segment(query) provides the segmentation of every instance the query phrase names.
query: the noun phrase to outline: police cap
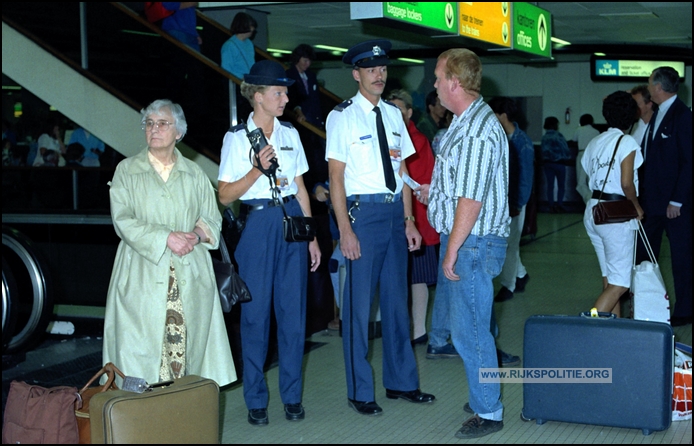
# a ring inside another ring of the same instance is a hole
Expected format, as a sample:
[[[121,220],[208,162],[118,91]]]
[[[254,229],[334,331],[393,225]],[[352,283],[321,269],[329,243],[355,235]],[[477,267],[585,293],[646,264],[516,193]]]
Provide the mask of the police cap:
[[[382,39],[380,40],[373,40],[360,43],[349,49],[344,55],[342,59],[344,63],[363,68],[388,65],[389,61],[387,53],[391,48],[392,44],[389,40]]]

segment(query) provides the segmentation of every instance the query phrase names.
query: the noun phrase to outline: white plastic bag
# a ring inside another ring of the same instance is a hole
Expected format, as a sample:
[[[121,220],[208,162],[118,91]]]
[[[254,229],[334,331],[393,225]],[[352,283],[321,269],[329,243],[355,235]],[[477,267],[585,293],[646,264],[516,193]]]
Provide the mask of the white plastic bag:
[[[659,322],[670,323],[670,303],[669,298],[659,267],[644,231],[643,227],[639,221],[639,227],[638,232],[642,239],[650,257],[651,261],[644,261],[637,265],[635,263],[636,248],[634,251],[634,264],[632,270],[632,274],[630,292],[631,291],[633,319]]]

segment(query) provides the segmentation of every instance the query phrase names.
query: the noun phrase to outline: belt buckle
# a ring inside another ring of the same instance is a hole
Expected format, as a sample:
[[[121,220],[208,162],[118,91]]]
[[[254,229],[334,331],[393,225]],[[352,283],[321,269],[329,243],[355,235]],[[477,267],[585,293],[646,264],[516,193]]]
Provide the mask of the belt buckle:
[[[394,195],[392,194],[386,194],[384,202],[387,203],[392,203],[394,198]]]

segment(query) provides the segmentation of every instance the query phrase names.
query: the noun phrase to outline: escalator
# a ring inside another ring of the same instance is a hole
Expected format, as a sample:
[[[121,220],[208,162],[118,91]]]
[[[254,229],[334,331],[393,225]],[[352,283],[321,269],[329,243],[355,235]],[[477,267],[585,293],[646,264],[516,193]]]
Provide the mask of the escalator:
[[[230,114],[229,84],[241,82],[218,65],[222,44],[230,37],[229,31],[198,12],[198,22],[201,26],[200,33],[204,43],[200,54],[178,42],[144,19],[144,14],[128,7],[141,8],[144,3],[82,3],[84,20],[80,20],[80,2],[4,2],[2,14],[4,22],[41,45],[45,49],[70,61],[85,74],[97,79],[112,93],[138,111],[155,99],[168,98],[182,105],[188,121],[188,132],[182,142],[218,164],[223,137],[232,122]],[[323,89],[321,94],[328,111],[341,100]],[[272,57],[257,48],[256,60]],[[325,133],[309,125],[302,125],[323,138]],[[12,79],[21,85],[22,79]],[[98,136],[98,129],[90,129]],[[85,32],[79,31],[83,23]],[[36,66],[40,68],[40,61],[36,61]]]

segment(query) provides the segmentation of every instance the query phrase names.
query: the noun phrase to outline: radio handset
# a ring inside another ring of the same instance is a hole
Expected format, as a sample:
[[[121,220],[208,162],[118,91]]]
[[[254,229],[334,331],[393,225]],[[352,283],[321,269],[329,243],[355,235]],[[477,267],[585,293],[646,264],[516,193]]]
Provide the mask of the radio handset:
[[[264,174],[268,176],[274,176],[276,171],[279,166],[277,158],[275,157],[270,160],[271,165],[268,169],[264,169],[259,158],[259,153],[261,149],[268,145],[268,142],[264,135],[262,128],[258,127],[252,131],[249,132],[244,123],[244,127],[252,149],[255,153],[255,157],[257,164],[255,167],[259,169]]]

